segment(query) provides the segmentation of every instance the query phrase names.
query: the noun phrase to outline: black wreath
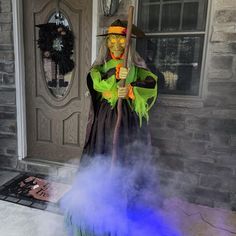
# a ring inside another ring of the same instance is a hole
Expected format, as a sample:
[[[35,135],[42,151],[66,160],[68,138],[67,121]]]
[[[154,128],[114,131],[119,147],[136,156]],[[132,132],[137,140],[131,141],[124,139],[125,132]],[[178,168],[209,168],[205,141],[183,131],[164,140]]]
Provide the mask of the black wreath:
[[[39,29],[39,39],[37,40],[38,44],[39,49],[40,48],[42,52],[42,56],[45,58],[49,58],[55,62],[59,67],[59,74],[64,75],[73,70],[74,66],[74,62],[71,58],[72,54],[73,54],[74,42],[74,36],[72,32],[69,28],[70,27],[65,26],[62,24],[51,23],[47,23],[45,24],[35,25],[40,28]]]

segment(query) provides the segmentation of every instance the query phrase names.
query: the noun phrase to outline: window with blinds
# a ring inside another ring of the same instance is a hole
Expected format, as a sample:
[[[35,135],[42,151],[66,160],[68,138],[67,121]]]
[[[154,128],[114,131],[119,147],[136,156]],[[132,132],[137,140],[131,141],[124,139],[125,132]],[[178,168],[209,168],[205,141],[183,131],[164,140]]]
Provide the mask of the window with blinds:
[[[204,40],[206,36],[206,20],[208,1],[206,0],[139,0],[138,13],[138,25],[145,33],[147,37],[144,39],[137,40],[137,50],[145,60],[148,66],[159,78],[159,91],[165,94],[188,95],[199,96],[199,88],[201,77],[202,63],[204,44]]]

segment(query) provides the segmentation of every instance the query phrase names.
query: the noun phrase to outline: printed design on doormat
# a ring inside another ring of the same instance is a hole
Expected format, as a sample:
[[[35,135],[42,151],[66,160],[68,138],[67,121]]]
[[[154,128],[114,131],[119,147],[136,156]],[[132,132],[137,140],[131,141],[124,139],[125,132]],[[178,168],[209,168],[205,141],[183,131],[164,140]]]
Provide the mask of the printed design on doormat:
[[[0,188],[0,199],[33,207],[42,209],[46,209],[47,205],[53,206],[57,206],[59,201],[66,192],[70,189],[70,185],[64,183],[58,182],[55,180],[49,180],[46,176],[42,176],[26,174],[20,174],[2,186]]]

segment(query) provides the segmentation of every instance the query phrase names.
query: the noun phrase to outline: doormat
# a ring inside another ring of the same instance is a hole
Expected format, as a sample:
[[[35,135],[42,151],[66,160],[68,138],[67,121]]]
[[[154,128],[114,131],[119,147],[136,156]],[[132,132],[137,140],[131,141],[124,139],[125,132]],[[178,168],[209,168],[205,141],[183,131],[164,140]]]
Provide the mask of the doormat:
[[[10,202],[26,206],[38,209],[45,210],[60,214],[59,203],[60,200],[66,192],[70,189],[70,185],[64,183],[58,182],[55,180],[47,179],[47,176],[26,174],[18,174],[15,178],[14,178],[0,187],[0,200],[4,200]]]

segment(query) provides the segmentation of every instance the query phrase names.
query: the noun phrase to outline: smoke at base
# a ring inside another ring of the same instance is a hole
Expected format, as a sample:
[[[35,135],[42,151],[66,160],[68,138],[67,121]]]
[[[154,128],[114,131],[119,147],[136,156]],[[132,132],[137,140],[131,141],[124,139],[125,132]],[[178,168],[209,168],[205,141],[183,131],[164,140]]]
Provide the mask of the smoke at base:
[[[147,155],[143,159],[143,152],[139,152],[138,150],[145,150],[146,147],[140,148],[140,144],[137,151],[138,155],[134,157],[131,165],[123,166],[116,166],[110,173],[110,158],[105,158],[100,156],[95,158],[89,165],[80,169],[71,190],[65,195],[61,201],[61,206],[67,218],[67,225],[70,235],[113,236],[180,236],[179,232],[171,226],[170,222],[163,217],[158,209],[162,201],[160,195],[157,178],[157,175],[155,166]]]

